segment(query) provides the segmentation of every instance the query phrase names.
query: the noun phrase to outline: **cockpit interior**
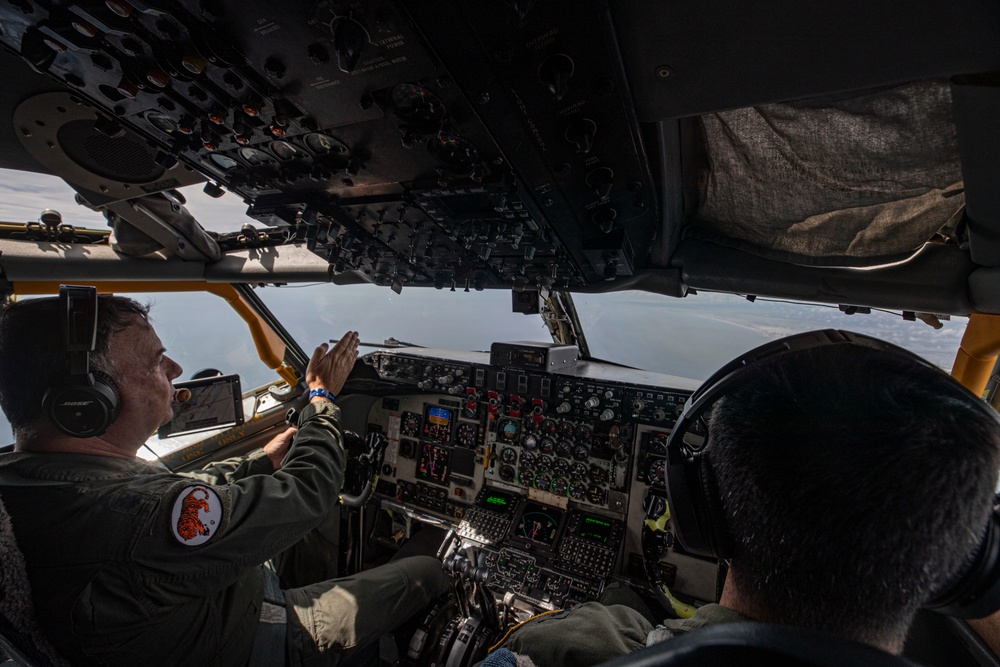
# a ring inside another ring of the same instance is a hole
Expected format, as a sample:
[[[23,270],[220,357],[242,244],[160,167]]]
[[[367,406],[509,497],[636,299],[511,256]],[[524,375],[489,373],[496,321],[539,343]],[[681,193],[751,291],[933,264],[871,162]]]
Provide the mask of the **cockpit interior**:
[[[0,169],[60,177],[75,200],[41,207],[33,218],[0,223],[0,291],[6,299],[57,293],[60,284],[96,285],[102,293],[205,292],[221,298],[238,314],[272,380],[231,389],[202,375],[195,387],[223,388],[214,406],[239,413],[201,424],[173,449],[151,453],[171,469],[185,470],[260,446],[304,406],[303,379],[312,340],[296,339],[275,295],[281,288],[320,283],[332,291],[370,284],[390,294],[501,292],[512,313],[541,318],[542,341],[505,338],[440,348],[386,338],[364,352],[338,400],[351,454],[339,521],[331,533],[343,573],[361,570],[422,535],[455,588],[380,664],[475,666],[508,630],[532,616],[593,600],[617,585],[633,589],[661,615],[683,617],[718,597],[726,565],[687,552],[672,532],[665,484],[666,440],[689,397],[706,377],[591,350],[575,299],[598,295],[611,302],[637,293],[688,302],[716,293],[817,304],[843,317],[890,310],[918,339],[950,319],[967,325],[942,354],[953,375],[975,392],[993,399],[1000,342],[1000,3],[921,1],[837,4],[578,0],[302,0],[290,3],[220,0],[8,0],[0,5],[0,116]],[[907,648],[911,659],[933,665],[1000,665],[992,650],[963,620],[921,620]],[[233,202],[246,214],[199,220],[186,200],[196,196]],[[446,331],[464,314],[456,305],[431,312],[432,325]],[[103,227],[63,221],[72,206],[94,214]],[[319,300],[297,318],[329,322]],[[637,302],[637,312],[659,324],[653,309]]]

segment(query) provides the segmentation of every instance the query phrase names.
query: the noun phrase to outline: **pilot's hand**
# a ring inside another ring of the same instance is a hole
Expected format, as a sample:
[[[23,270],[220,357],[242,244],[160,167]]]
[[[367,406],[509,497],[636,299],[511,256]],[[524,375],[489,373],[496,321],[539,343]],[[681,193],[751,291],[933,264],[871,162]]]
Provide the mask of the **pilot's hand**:
[[[328,344],[324,343],[316,348],[307,367],[305,379],[310,390],[322,388],[335,395],[340,393],[346,379],[352,370],[358,353],[359,339],[357,332],[348,331],[332,349],[328,349]],[[326,400],[320,397],[314,397],[312,401]]]
[[[293,438],[297,431],[297,427],[290,427],[273,438],[263,447],[264,452],[270,459],[275,470],[280,470],[282,462],[292,442]]]

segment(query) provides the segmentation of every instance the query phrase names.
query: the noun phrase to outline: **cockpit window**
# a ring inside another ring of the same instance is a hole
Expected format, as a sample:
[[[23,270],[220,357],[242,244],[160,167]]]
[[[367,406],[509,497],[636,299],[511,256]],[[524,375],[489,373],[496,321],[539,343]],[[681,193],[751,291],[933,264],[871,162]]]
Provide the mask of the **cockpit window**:
[[[498,341],[528,341],[551,342],[552,338],[539,316],[512,313],[512,294],[509,290],[463,291],[461,287],[455,291],[424,288],[405,288],[398,295],[386,287],[371,285],[344,285],[317,284],[257,289],[257,294],[307,352],[320,342],[338,338],[347,330],[358,330],[362,342],[380,348],[390,339],[423,347],[470,351],[488,351],[492,343]],[[361,353],[371,351],[372,347],[363,347]]]
[[[759,299],[752,301],[738,295],[703,293],[679,299],[643,292],[630,291],[604,294],[575,294],[573,298],[593,357],[652,371],[700,380],[704,380],[724,363],[764,343],[795,333],[824,328],[846,329],[878,337],[908,349],[950,372],[967,322],[966,318],[943,319],[938,330],[921,321],[905,321],[899,312],[873,310],[869,313],[848,315],[835,306]]]

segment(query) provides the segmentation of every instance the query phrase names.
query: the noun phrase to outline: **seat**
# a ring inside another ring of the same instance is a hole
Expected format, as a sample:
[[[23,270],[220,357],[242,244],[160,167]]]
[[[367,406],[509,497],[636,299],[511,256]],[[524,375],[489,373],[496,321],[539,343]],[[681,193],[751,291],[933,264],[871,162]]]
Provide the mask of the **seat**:
[[[17,664],[33,667],[60,667],[69,664],[56,653],[40,629],[35,614],[31,591],[22,555],[17,545],[9,515],[0,498],[0,652]]]
[[[664,642],[602,664],[602,667],[714,667],[720,665],[766,665],[773,667],[918,667],[917,663],[870,646],[823,633],[785,626],[747,622],[711,626],[673,638]]]

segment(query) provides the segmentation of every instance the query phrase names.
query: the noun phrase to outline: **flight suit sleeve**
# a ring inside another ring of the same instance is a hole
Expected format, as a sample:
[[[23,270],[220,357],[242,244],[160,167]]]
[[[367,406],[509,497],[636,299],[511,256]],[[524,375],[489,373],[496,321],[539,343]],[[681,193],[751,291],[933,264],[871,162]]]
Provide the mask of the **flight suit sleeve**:
[[[270,474],[274,472],[274,465],[261,448],[245,456],[235,457],[218,462],[210,463],[200,470],[183,473],[181,475],[210,484],[227,484],[251,475],[260,474]]]
[[[147,597],[157,604],[174,604],[193,595],[202,596],[230,585],[249,567],[259,565],[292,545],[313,528],[336,506],[343,481],[345,456],[338,424],[340,409],[331,403],[317,401],[301,411],[298,431],[280,470],[267,475],[249,475],[225,485],[200,484],[194,479],[179,480],[175,474],[164,484],[156,511],[152,512],[135,541],[132,561]]]

